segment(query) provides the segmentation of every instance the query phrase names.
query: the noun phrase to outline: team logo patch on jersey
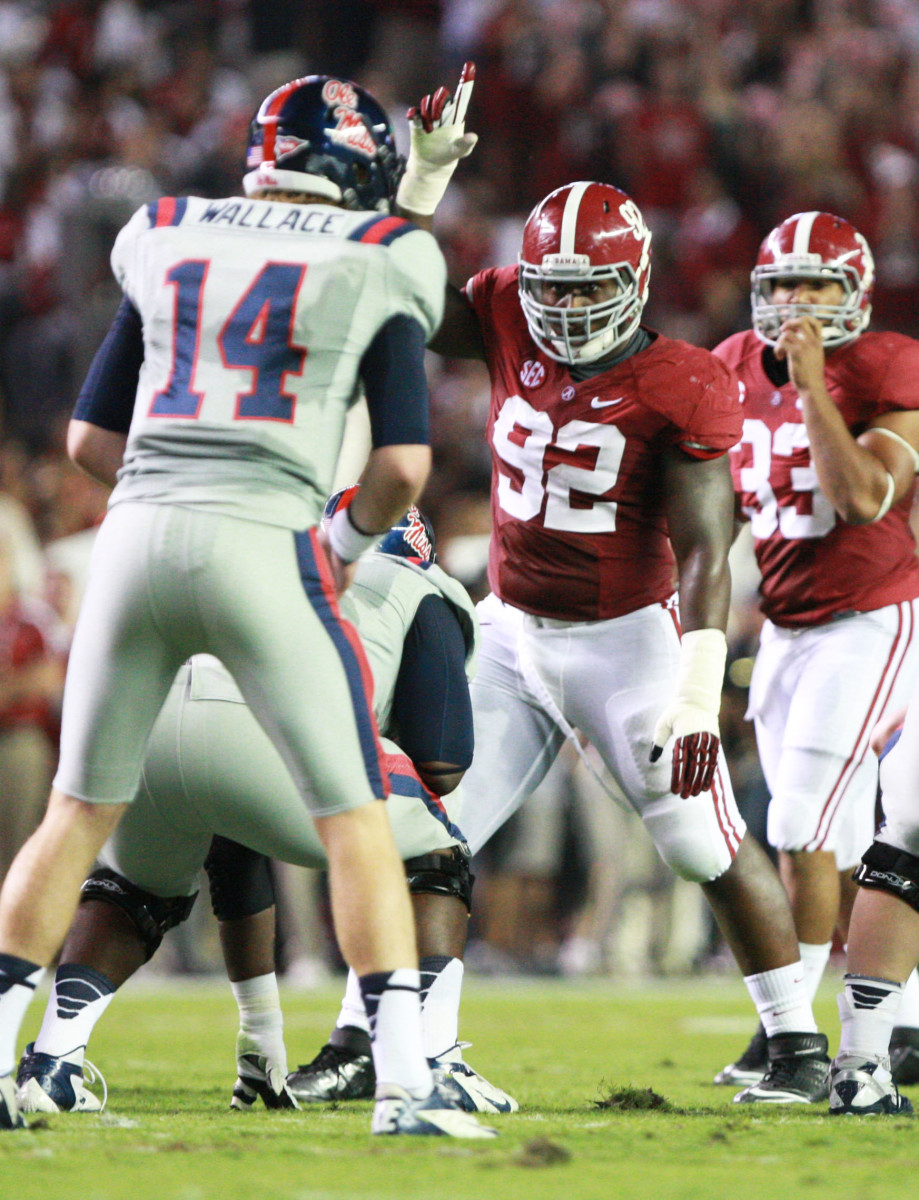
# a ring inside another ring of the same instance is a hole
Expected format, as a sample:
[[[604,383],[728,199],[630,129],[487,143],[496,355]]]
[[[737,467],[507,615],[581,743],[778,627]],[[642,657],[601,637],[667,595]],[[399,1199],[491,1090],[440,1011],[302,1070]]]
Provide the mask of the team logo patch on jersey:
[[[546,371],[544,365],[538,362],[531,360],[526,360],[521,368],[519,377],[522,384],[526,387],[533,388],[538,387],[545,381]]]
[[[568,385],[561,391],[561,397],[563,401],[571,401],[576,394],[574,386]]]

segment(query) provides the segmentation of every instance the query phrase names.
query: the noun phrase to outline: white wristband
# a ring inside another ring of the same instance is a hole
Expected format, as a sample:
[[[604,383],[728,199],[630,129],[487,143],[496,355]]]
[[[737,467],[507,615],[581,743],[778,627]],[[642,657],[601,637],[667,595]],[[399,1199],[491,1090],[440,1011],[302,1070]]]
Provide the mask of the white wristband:
[[[919,454],[915,449],[908,441],[891,429],[881,426],[872,426],[865,432],[881,434],[901,445],[910,454],[913,465],[914,473],[919,473]]]
[[[681,641],[681,653],[674,702],[704,710],[717,716],[720,711],[727,651],[726,636],[721,630],[710,628],[683,633]]]
[[[415,172],[409,167],[401,180],[397,191],[396,202],[400,209],[422,215],[433,215],[447,189],[456,164],[452,163],[447,166],[431,169],[425,169],[424,173]]]
[[[350,506],[346,506],[335,513],[327,527],[327,535],[330,547],[341,560],[347,563],[354,562],[367,550],[373,547],[382,537],[382,533],[364,533],[356,529],[350,516]]]

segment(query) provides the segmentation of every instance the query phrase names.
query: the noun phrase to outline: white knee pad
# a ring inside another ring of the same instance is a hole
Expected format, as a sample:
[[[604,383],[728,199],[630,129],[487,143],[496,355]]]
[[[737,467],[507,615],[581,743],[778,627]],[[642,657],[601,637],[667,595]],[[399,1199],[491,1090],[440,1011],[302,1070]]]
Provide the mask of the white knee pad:
[[[877,788],[877,767],[875,758],[856,761],[822,751],[791,748],[783,755],[768,812],[767,835],[770,845],[784,851],[827,851],[835,853],[841,868],[856,862],[873,839],[875,800]]]
[[[678,797],[669,798],[646,810],[643,815],[645,825],[662,859],[681,878],[691,882],[709,882],[719,877],[730,867],[745,831],[745,826],[732,800],[730,816],[722,807],[720,811],[711,792],[685,800]]]

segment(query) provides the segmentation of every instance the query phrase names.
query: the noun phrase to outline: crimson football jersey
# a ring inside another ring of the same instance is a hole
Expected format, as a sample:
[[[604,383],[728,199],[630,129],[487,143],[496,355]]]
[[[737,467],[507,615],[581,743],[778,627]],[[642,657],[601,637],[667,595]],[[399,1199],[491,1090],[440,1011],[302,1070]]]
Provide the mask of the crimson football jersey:
[[[492,535],[488,576],[492,591],[504,601],[534,615],[568,620],[595,620],[615,617],[670,598],[675,588],[675,568],[665,519],[660,454],[675,443],[696,457],[711,458],[727,452],[740,436],[742,416],[737,379],[712,353],[658,335],[650,346],[599,375],[577,383],[564,365],[544,356],[531,340],[518,298],[516,267],[481,271],[466,284],[466,293],[480,321],[492,383],[488,435],[492,451]]]
[[[763,368],[763,344],[751,330],[729,337],[714,352],[736,371],[744,386],[742,439],[730,454],[734,486],[751,526],[760,573],[763,613],[778,625],[796,627],[824,623],[840,613],[873,610],[919,596],[919,566],[909,520],[913,491],[908,492],[877,524],[851,525],[842,520],[819,488],[799,399],[792,383],[776,388]],[[891,411],[919,408],[919,342],[900,334],[869,332],[826,355],[826,386],[852,434],[857,438],[877,416]]]

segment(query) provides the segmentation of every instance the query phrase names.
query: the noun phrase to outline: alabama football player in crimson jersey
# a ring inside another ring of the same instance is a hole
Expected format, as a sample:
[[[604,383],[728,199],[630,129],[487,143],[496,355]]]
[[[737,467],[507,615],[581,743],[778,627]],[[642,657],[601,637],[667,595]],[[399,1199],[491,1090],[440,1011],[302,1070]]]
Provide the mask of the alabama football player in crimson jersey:
[[[825,1098],[828,1058],[804,989],[790,912],[779,879],[739,817],[720,746],[718,721],[725,657],[733,499],[727,452],[741,434],[740,390],[735,375],[708,352],[659,335],[640,324],[649,286],[651,233],[630,197],[608,183],[577,182],[556,189],[537,206],[526,222],[519,264],[480,272],[461,289],[449,287],[445,320],[430,346],[442,354],[483,360],[492,379],[488,437],[493,454],[491,593],[478,607],[484,643],[472,688],[476,750],[462,789],[462,822],[475,852],[538,784],[567,737],[577,730],[592,741],[674,872],[700,883],[742,968],[757,1009],[769,1026],[769,1079],[737,1099],[806,1103]],[[412,149],[396,203],[416,223],[428,229],[455,164],[473,148],[463,120],[472,75],[465,69],[455,96],[442,87],[412,112]]]
[[[919,343],[897,333],[867,331],[875,266],[866,240],[848,221],[827,212],[803,212],[785,219],[763,242],[752,276],[752,330],[729,337],[714,352],[737,372],[743,384],[743,436],[730,454],[739,518],[750,522],[766,619],[750,689],[750,712],[770,793],[768,832],[790,897],[810,992],[814,995],[828,958],[837,921],[845,941],[850,871],[873,840],[879,762],[869,746],[872,730],[888,713],[904,708],[919,673],[919,566],[909,518],[919,457]],[[755,1079],[766,1067],[761,1030],[742,1057],[719,1074],[718,1081],[732,1084]]]

